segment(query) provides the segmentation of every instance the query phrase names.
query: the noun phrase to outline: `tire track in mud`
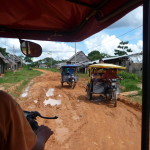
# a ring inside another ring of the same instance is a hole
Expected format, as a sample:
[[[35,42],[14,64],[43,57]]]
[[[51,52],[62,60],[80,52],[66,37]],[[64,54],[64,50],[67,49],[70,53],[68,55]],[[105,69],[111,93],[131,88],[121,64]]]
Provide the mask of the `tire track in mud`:
[[[60,77],[59,73],[55,73],[48,71],[43,70],[44,74],[32,80],[34,84],[30,87],[29,96],[21,100],[20,103],[23,108],[27,110],[35,110],[39,111],[43,115],[48,116],[52,116],[56,115],[60,117],[56,120],[45,120],[38,118],[39,124],[44,124],[50,127],[54,131],[54,135],[49,139],[46,145],[45,150],[51,150],[49,149],[58,150],[111,150],[132,150],[134,149],[139,150],[140,148],[141,112],[128,106],[123,103],[119,101],[117,108],[112,107],[112,105],[101,101],[95,96],[95,101],[88,101],[86,97],[85,86],[85,80],[79,80],[74,90],[69,88],[66,83],[64,87],[61,87],[60,81]],[[61,104],[57,106],[53,106],[49,105],[44,106],[43,100],[50,98],[46,96],[46,92],[51,88],[54,88],[54,95],[49,97],[55,99],[61,99]],[[38,102],[34,103],[37,98]]]

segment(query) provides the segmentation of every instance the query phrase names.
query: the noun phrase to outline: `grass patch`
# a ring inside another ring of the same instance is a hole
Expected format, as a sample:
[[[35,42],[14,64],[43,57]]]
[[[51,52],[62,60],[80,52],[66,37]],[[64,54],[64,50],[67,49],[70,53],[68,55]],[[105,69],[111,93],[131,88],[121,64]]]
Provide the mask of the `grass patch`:
[[[15,72],[6,72],[4,76],[1,78],[0,79],[0,83],[17,83],[24,80],[30,80],[36,76],[41,75],[39,74],[43,74],[42,73],[36,70],[29,70],[25,68],[18,70]]]
[[[15,72],[6,72],[4,76],[1,79],[0,77],[0,82],[3,86],[4,84],[4,86],[6,90],[9,89],[9,88],[14,86],[15,89],[12,90],[15,92],[10,92],[13,94],[11,95],[19,96],[21,92],[25,87],[33,78],[42,74],[42,72],[35,70],[30,70],[26,68],[21,68],[23,69],[20,69]],[[8,84],[9,86],[6,85]],[[15,86],[16,85],[18,86]]]
[[[142,90],[139,86],[138,88],[138,84],[141,84],[141,78],[140,78],[135,74],[130,73],[126,72],[123,71],[121,74],[121,75],[123,78],[122,82],[121,80],[121,86],[124,87],[120,90],[123,92],[134,91],[138,91],[138,95],[134,96],[128,96],[132,99],[130,100],[136,101],[141,104],[142,102]]]
[[[138,95],[134,96],[128,96],[130,99],[139,103],[142,104],[142,96]]]
[[[88,78],[88,74],[82,73],[78,73],[79,78]]]
[[[16,87],[16,90],[20,92],[19,93],[24,89],[29,82],[31,80],[24,80],[20,85]]]
[[[121,90],[124,92],[131,91],[140,90],[140,89],[137,85],[139,82],[135,80],[129,79],[123,79],[121,82],[121,86],[125,87]]]
[[[54,68],[37,68],[39,69],[46,70],[54,72],[60,72],[60,69]]]
[[[120,74],[123,78],[123,80],[121,82],[121,86],[123,86],[124,87],[122,91],[124,92],[128,91],[132,91],[136,90],[139,91],[140,89],[137,85],[141,83],[141,79],[135,74],[129,73],[124,71]]]

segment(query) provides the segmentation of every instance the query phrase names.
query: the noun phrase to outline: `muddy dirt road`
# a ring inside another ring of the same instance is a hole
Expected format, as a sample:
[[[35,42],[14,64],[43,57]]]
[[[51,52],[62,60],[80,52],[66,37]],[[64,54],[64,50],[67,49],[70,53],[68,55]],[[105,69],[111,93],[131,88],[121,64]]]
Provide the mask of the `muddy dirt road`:
[[[45,147],[45,150],[109,150],[140,150],[140,146],[141,142],[140,138],[141,134],[141,112],[119,101],[117,109],[110,104],[98,101],[99,97],[95,97],[94,101],[90,102],[87,100],[85,90],[86,80],[81,78],[74,89],[70,89],[67,84],[62,88],[60,84],[60,74],[43,70],[44,74],[32,80],[23,97],[18,100],[18,101],[23,109],[31,111],[35,110],[39,111],[42,115],[49,116],[59,116],[58,120],[48,120],[38,119],[39,124],[44,124],[50,127],[54,132],[54,133],[48,141]],[[51,101],[61,103],[61,104],[53,106],[47,104],[51,98]]]

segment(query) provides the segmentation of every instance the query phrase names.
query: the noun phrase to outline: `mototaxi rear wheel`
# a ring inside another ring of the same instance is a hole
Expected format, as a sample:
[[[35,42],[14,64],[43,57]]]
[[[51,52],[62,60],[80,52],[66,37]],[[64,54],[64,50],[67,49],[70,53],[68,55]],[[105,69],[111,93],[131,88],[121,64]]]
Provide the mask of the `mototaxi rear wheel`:
[[[112,93],[112,99],[114,102],[114,107],[117,107],[117,93],[118,92],[114,91]]]
[[[88,84],[86,89],[87,95],[88,100],[92,100],[92,95],[91,91],[90,84]]]

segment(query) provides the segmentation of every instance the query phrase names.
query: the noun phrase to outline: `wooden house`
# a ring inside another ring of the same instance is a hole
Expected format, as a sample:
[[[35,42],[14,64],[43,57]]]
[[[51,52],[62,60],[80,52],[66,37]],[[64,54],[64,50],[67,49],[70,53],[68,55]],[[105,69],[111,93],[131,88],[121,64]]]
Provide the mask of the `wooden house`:
[[[43,64],[39,64],[39,68],[49,68],[47,64],[41,63]]]
[[[0,74],[6,73],[5,72],[8,68],[9,61],[0,53]]]
[[[13,70],[15,70],[22,67],[23,63],[21,59],[17,56],[16,55],[12,55],[10,54],[8,59],[12,64],[10,66],[11,70],[13,67]]]
[[[136,75],[141,76],[142,74],[142,60],[143,56],[142,55],[142,51],[141,53],[137,53],[129,55],[119,56],[112,57],[108,58],[103,58],[104,63],[109,63],[118,65],[123,66],[125,66],[126,67],[128,72],[138,74]]]
[[[90,61],[86,55],[85,55],[83,51],[80,51],[78,52],[72,56],[72,57],[68,59],[66,63],[69,64],[81,63],[81,64],[85,62],[89,62]]]

